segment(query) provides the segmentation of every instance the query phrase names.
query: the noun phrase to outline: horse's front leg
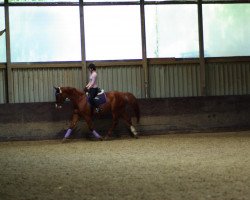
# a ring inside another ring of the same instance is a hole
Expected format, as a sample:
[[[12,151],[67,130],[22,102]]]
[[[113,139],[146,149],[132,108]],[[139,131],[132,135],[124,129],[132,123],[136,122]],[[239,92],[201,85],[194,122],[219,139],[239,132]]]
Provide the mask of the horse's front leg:
[[[75,109],[73,114],[72,117],[69,128],[67,130],[63,139],[63,142],[67,140],[70,136],[72,132],[72,131],[76,126],[77,122],[78,122],[80,117],[77,109]]]

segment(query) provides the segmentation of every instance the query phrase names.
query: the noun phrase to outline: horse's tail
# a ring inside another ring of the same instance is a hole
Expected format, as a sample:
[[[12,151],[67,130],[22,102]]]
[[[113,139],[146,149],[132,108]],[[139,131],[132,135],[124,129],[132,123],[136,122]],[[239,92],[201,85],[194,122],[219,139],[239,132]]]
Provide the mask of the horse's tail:
[[[135,115],[137,119],[137,123],[139,122],[140,118],[140,110],[139,105],[136,98],[132,93],[126,92],[125,95],[126,98],[128,103],[129,103],[129,104],[133,109],[135,113]]]

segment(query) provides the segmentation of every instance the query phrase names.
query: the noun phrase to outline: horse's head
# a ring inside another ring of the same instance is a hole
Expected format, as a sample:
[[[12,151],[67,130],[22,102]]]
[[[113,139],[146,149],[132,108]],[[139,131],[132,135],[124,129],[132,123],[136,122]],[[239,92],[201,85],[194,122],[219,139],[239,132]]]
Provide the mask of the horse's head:
[[[62,104],[63,104],[66,98],[65,94],[63,92],[61,87],[54,87],[55,89],[55,95],[56,99],[55,106],[57,109],[61,109],[62,108]]]

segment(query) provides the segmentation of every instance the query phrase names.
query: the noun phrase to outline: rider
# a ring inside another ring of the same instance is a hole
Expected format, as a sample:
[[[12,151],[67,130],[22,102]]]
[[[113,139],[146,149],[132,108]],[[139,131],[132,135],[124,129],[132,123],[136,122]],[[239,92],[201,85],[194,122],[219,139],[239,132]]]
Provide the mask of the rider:
[[[98,89],[99,91],[97,84],[97,75],[96,66],[92,63],[90,64],[89,64],[88,68],[90,73],[89,74],[89,81],[87,85],[86,86],[87,91],[88,89],[89,95],[89,101],[91,105],[91,111],[93,114],[93,109],[96,108],[96,112],[99,113],[100,109],[96,103],[94,99],[97,95],[98,93]]]

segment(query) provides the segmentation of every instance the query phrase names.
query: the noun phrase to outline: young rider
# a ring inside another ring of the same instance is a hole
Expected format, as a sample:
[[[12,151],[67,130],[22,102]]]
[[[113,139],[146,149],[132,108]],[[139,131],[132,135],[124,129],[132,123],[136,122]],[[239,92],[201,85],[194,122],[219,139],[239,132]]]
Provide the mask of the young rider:
[[[86,86],[87,91],[88,89],[89,95],[89,101],[91,105],[91,111],[93,114],[93,109],[96,108],[96,112],[98,113],[100,109],[99,108],[96,104],[94,99],[97,95],[98,93],[98,89],[99,91],[97,84],[97,75],[96,66],[92,63],[90,64],[89,64],[88,68],[90,73],[89,76],[89,81],[87,85]]]

